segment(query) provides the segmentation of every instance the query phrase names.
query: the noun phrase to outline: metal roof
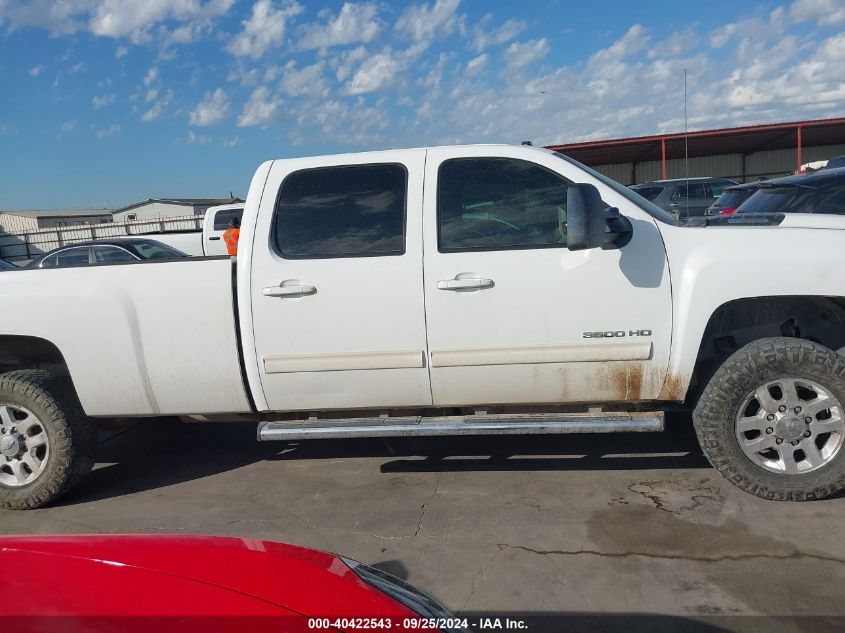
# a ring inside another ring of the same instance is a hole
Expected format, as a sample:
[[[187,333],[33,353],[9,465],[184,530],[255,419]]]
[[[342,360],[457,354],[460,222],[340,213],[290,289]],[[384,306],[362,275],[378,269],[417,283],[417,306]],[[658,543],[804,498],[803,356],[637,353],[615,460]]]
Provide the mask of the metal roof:
[[[136,207],[151,203],[160,203],[187,206],[215,206],[227,204],[242,203],[242,199],[235,197],[231,198],[149,198],[145,200],[127,205],[117,209],[113,212],[119,212],[129,210]]]
[[[36,218],[43,217],[51,217],[49,218],[62,217],[95,216],[110,216],[113,211],[109,209],[53,209],[51,210],[0,210],[0,214],[8,214],[25,217],[32,217]]]
[[[798,130],[801,129],[801,141],[804,147],[845,143],[845,117],[826,119],[801,121],[718,129],[667,134],[553,145],[547,146],[548,149],[561,152],[587,165],[601,165],[661,160],[662,147],[665,146],[667,160],[684,158],[684,142],[687,138],[690,157],[709,156],[723,154],[741,154],[748,155],[762,150],[790,149],[796,147]]]

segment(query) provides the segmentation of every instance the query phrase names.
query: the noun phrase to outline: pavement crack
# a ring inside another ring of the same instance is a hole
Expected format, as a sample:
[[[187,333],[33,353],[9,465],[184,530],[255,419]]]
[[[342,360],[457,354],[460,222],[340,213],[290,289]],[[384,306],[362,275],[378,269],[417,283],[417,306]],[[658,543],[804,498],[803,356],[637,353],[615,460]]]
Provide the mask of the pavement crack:
[[[699,556],[683,554],[662,554],[650,552],[604,552],[596,550],[581,549],[577,550],[541,550],[524,546],[501,543],[497,545],[500,551],[507,549],[519,550],[538,555],[569,556],[593,556],[605,558],[620,558],[639,557],[663,560],[685,560],[704,563],[711,562],[735,561],[761,559],[779,560],[804,558],[841,564],[845,564],[845,559],[836,557],[797,551],[783,554],[747,553],[718,555],[720,556]]]
[[[433,491],[431,495],[420,507],[420,515],[419,515],[416,529],[413,535],[414,537],[418,536],[420,532],[422,527],[422,523],[426,513],[427,505],[433,500],[437,493],[441,482],[437,480]]]

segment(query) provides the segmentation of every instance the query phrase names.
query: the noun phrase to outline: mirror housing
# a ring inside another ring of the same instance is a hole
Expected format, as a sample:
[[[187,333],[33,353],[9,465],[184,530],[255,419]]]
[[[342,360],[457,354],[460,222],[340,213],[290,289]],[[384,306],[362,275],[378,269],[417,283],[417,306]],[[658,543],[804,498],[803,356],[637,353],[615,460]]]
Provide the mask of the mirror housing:
[[[567,245],[569,250],[581,250],[595,248],[609,249],[622,247],[630,241],[633,232],[631,222],[614,207],[608,207],[602,200],[597,188],[590,184],[572,184],[567,187]]]

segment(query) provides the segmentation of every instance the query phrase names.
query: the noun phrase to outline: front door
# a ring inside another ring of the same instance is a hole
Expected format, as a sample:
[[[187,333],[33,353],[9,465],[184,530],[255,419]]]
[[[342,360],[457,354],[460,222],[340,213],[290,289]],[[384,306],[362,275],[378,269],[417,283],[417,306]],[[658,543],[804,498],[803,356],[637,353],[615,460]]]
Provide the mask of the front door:
[[[669,274],[663,243],[653,218],[614,189],[557,155],[536,150],[477,146],[470,148],[441,148],[429,150],[426,165],[424,225],[425,240],[425,292],[433,401],[439,406],[533,403],[545,404],[644,400],[658,398],[667,375],[671,322]],[[566,190],[569,182],[586,182],[597,186],[605,203],[618,207],[633,223],[633,238],[622,249],[571,251],[566,248]]]
[[[377,163],[365,155],[353,155],[339,167],[336,157],[278,161],[272,166],[261,202],[252,257],[251,292],[255,343],[260,379],[268,409],[277,411],[426,406],[432,404],[426,358],[425,320],[422,285],[422,190],[425,150],[407,150],[391,154],[379,153]]]

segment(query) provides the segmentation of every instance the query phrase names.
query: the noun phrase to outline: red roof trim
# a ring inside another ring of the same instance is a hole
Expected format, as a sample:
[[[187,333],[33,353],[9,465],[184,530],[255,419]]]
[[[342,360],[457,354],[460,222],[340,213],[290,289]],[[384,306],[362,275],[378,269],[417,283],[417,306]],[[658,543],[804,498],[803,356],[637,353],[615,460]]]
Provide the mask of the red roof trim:
[[[642,136],[564,144],[556,144],[545,147],[551,150],[565,150],[577,148],[584,148],[631,145],[646,142],[656,142],[662,140],[682,139],[686,136],[690,138],[715,137],[746,133],[804,127],[816,127],[830,125],[845,125],[845,117],[780,123],[697,131],[690,132],[686,135],[682,132],[657,135]]]

